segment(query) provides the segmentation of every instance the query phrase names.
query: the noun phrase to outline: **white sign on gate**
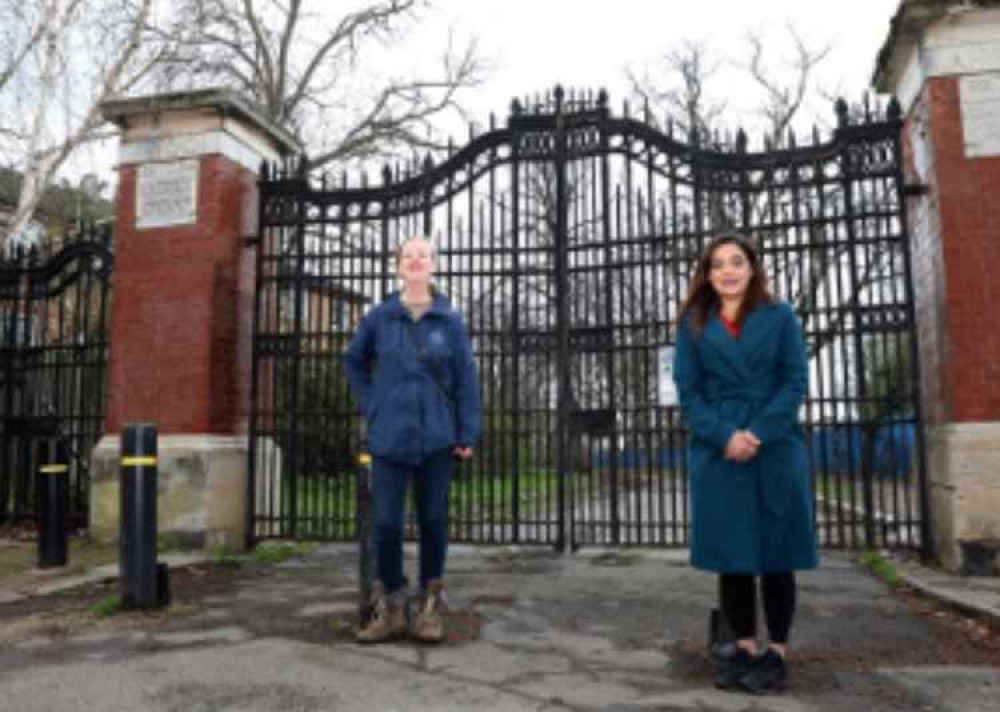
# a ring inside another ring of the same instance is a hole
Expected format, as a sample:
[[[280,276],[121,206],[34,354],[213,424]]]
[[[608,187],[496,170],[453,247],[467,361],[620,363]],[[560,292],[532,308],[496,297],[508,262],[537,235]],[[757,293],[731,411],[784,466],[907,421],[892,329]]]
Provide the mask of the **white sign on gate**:
[[[659,405],[663,407],[678,405],[678,397],[675,385],[673,381],[673,371],[674,346],[663,346],[658,349],[659,368],[658,369],[659,378],[658,387],[658,395]]]

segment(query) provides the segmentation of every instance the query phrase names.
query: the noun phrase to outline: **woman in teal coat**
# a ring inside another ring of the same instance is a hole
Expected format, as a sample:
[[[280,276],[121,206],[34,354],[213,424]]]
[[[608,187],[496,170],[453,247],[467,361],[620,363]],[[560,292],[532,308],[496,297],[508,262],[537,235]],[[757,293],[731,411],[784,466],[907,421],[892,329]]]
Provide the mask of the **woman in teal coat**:
[[[737,640],[737,653],[719,665],[715,684],[759,693],[779,691],[787,684],[786,648],[797,596],[794,571],[816,567],[818,560],[806,447],[797,414],[807,391],[807,366],[802,328],[791,306],[774,300],[768,290],[765,272],[754,247],[738,234],[714,238],[700,258],[679,317],[673,373],[683,417],[691,432],[689,452],[692,510],[692,565],[720,574],[721,609]],[[759,655],[756,639],[756,577],[760,579],[769,636],[767,651]]]

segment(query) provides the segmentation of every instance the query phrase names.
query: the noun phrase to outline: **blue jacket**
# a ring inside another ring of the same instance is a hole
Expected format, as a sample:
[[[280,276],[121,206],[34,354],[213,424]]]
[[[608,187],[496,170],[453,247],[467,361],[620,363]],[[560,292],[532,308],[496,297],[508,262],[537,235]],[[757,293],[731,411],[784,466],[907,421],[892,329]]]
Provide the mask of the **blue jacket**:
[[[778,303],[759,307],[748,315],[738,339],[731,338],[717,315],[711,317],[700,335],[694,335],[686,319],[678,331],[673,372],[684,420],[690,428],[689,459],[692,512],[692,562],[696,567],[720,572],[758,574],[816,567],[818,561],[807,453],[797,414],[806,394],[808,370],[801,325],[789,304]],[[742,463],[726,460],[723,453],[730,437],[736,429],[750,429],[762,442],[756,457]]]
[[[472,446],[481,434],[482,420],[477,374],[470,341],[461,318],[444,295],[436,294],[430,310],[415,323],[395,292],[365,315],[342,360],[350,386],[368,426],[368,444],[371,454],[398,462],[416,464],[439,450],[459,445]]]

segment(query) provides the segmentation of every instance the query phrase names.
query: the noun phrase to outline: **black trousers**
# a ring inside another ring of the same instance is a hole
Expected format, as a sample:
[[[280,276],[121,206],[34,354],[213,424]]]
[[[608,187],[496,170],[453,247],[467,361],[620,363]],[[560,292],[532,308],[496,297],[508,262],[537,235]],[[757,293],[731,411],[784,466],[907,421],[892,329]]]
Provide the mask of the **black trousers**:
[[[720,574],[720,595],[723,614],[736,639],[756,638],[756,577],[748,574],[727,574]],[[762,575],[760,581],[765,615],[770,641],[780,644],[787,643],[796,605],[796,584],[793,571]]]

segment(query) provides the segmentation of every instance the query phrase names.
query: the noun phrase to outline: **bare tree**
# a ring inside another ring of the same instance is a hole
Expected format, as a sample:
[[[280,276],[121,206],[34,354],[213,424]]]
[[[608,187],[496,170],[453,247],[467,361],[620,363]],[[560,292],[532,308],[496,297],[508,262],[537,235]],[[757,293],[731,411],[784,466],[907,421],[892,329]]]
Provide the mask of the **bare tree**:
[[[378,81],[371,66],[375,49],[388,54],[419,21],[425,3],[415,0],[368,0],[351,10],[329,9],[327,3],[304,0],[181,0],[176,23],[162,30],[178,44],[174,60],[164,66],[160,76],[168,87],[188,83],[231,86],[261,106],[268,118],[291,129],[310,150],[312,166],[384,157],[402,149],[443,149],[445,145],[433,124],[443,114],[461,110],[458,100],[460,92],[479,83],[483,69],[474,41],[457,50],[450,40],[443,49],[442,67],[434,76],[388,77]]]
[[[4,22],[6,49],[0,61],[0,117],[0,153],[21,176],[20,190],[13,214],[0,229],[0,245],[18,239],[29,224],[47,186],[77,148],[102,136],[101,103],[112,96],[127,92],[144,79],[163,55],[157,44],[148,42],[147,27],[154,0],[30,0],[1,0],[0,15]]]
[[[703,136],[709,135],[726,109],[727,101],[710,96],[708,83],[721,67],[721,60],[715,58],[704,43],[686,41],[676,48],[670,50],[662,56],[662,69],[654,74],[648,66],[640,74],[631,68],[625,71],[634,96],[646,107],[650,108],[649,118],[654,125],[659,125],[660,116],[673,123],[686,135],[694,131]],[[661,72],[672,80],[665,83]]]
[[[765,119],[764,131],[775,147],[787,142],[788,129],[804,108],[811,94],[823,95],[815,80],[816,69],[828,58],[832,48],[829,44],[816,47],[808,46],[794,26],[787,26],[787,32],[793,46],[793,60],[777,65],[769,63],[768,39],[760,33],[748,33],[745,53],[741,57],[718,58],[706,43],[686,42],[662,55],[660,67],[645,67],[641,73],[631,69],[626,72],[634,97],[649,107],[651,117],[666,116],[687,134],[695,128],[704,146],[710,143],[714,134],[723,131],[734,131],[737,127],[725,123],[723,119],[728,103],[716,93],[710,83],[726,63],[739,68],[761,92],[756,111]]]
[[[795,118],[799,113],[810,91],[816,90],[814,79],[815,68],[829,56],[832,47],[828,44],[814,49],[807,45],[793,26],[788,26],[788,32],[794,44],[795,58],[785,71],[778,74],[768,68],[765,59],[765,39],[758,33],[748,34],[749,56],[743,66],[763,92],[764,98],[759,110],[765,119],[769,138],[774,146],[782,145]],[[787,77],[783,82],[779,77]]]

